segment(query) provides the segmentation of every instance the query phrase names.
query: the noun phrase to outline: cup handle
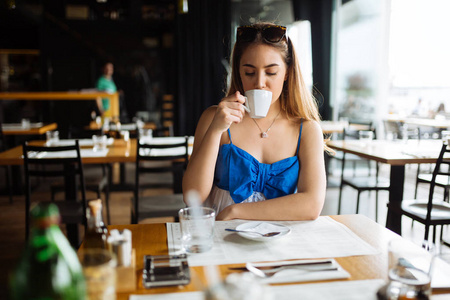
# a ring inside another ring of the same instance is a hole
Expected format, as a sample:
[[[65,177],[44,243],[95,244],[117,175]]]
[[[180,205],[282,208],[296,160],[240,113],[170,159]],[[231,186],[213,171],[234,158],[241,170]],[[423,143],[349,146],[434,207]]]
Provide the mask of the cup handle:
[[[248,98],[245,96],[244,95],[245,101],[245,102],[243,106],[244,109],[249,113],[251,112],[248,106]]]

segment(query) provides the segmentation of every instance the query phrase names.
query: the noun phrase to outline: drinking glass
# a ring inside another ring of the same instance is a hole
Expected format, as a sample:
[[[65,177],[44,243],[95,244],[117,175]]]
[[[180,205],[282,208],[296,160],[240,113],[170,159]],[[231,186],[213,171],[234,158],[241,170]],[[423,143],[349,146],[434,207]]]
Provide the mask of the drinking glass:
[[[447,143],[447,145],[450,145],[450,130],[445,130],[441,132],[441,136],[443,141]]]
[[[388,256],[389,268],[388,275],[390,281],[387,290],[387,299],[428,299],[431,293],[431,277],[435,253],[435,246],[430,242],[424,241],[422,248],[405,240],[400,239],[390,240],[388,247]]]
[[[92,136],[93,142],[93,151],[101,151],[106,150],[107,146],[107,136],[105,135],[94,135]]]
[[[363,142],[363,145],[364,147],[370,144],[370,143],[373,139],[373,131],[366,131],[362,130],[364,131],[359,131],[359,140]]]
[[[48,146],[56,144],[59,140],[59,131],[47,131],[46,134],[46,145]]]
[[[182,235],[182,248],[185,252],[194,253],[200,253],[205,252],[211,249],[213,245],[215,212],[212,208],[202,207],[187,207],[189,208],[184,208],[179,211],[179,217]]]
[[[31,119],[24,118],[21,120],[21,124],[22,128],[26,128],[26,129],[30,128],[31,125],[30,120]]]
[[[87,299],[92,300],[116,300],[116,258],[110,251],[103,249],[84,249],[78,254],[83,270],[86,282],[87,294]]]

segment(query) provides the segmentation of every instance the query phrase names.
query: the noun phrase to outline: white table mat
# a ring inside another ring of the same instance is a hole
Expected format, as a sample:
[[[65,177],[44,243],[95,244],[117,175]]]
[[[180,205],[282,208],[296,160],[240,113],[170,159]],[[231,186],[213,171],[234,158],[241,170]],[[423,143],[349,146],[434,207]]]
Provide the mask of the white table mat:
[[[36,153],[34,152],[29,152],[29,154],[28,154],[30,158],[40,158],[44,159],[53,158],[72,158],[76,157],[76,153],[75,149],[70,151],[65,151],[45,152],[40,152]],[[109,149],[94,151],[92,150],[94,149],[80,149],[80,153],[81,157],[105,157],[108,153]]]
[[[380,279],[372,280],[342,281],[335,282],[293,285],[272,286],[266,287],[267,295],[264,300],[290,300],[294,299],[311,300],[377,300],[376,292],[385,282]],[[206,300],[204,292],[199,291],[197,292],[171,293],[155,295],[130,295],[129,300]]]
[[[338,269],[336,270],[305,272],[300,269],[288,269],[280,271],[271,277],[265,278],[261,278],[260,281],[267,284],[280,283],[306,282],[311,281],[316,281],[338,279],[343,279],[350,278],[350,274],[339,265],[336,260],[332,259],[326,259],[331,261],[333,265],[326,267],[333,267]],[[257,267],[268,266],[276,266],[281,264],[278,261],[273,263],[266,263],[252,264]],[[305,262],[305,260],[293,260],[288,263],[300,263]],[[312,269],[317,268],[322,268],[326,266],[309,266],[308,268]]]
[[[346,226],[326,216],[322,216],[313,221],[280,221],[274,222],[290,227],[292,232],[284,237],[264,242],[248,240],[235,233],[227,232],[224,228],[234,228],[240,224],[248,222],[244,220],[216,221],[214,231],[215,236],[213,248],[207,252],[199,254],[188,254],[188,261],[190,266],[197,266],[240,263],[264,261],[276,261],[290,259],[306,259],[378,254],[377,250],[361,239]],[[181,235],[179,223],[167,223],[167,230],[169,254],[181,253]]]
[[[2,129],[3,131],[14,130],[28,130],[31,128],[39,128],[43,126],[43,124],[42,122],[38,122],[36,123],[29,123],[31,124],[27,127],[23,127],[22,123],[12,123],[2,124]]]
[[[67,146],[74,145],[76,140],[74,139],[61,139],[57,141],[52,141],[50,145],[53,146]],[[93,140],[91,139],[79,139],[79,145],[82,146],[93,146]],[[107,141],[107,145],[112,145],[114,142],[114,138],[108,138]]]

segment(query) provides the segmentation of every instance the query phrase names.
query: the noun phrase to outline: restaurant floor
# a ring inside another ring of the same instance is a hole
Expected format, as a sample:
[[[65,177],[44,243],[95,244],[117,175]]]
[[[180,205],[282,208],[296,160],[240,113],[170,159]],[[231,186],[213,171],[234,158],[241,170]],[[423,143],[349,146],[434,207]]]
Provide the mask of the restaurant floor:
[[[0,194],[0,299],[6,299],[8,274],[16,263],[24,246],[25,227],[24,222],[24,196],[14,196],[14,203],[10,205],[8,197]],[[132,196],[132,192],[112,192],[110,198],[112,224],[128,224],[130,220],[130,200]],[[322,215],[337,215],[337,208],[339,192],[339,187],[331,187],[339,182],[339,173],[331,172],[329,179],[329,186]],[[403,236],[419,244],[423,240],[424,226],[416,222],[413,227],[409,218],[404,217],[402,221],[403,227]],[[359,213],[375,220],[375,193],[362,193]],[[343,197],[342,214],[354,214],[356,210],[356,191],[345,187]],[[406,172],[405,197],[412,198],[414,194],[416,167],[412,165],[407,167]],[[379,214],[377,222],[384,226],[387,212],[386,204],[388,197],[388,192],[380,192],[378,208]],[[41,182],[34,192],[33,199],[49,200],[48,182]],[[422,185],[419,190],[419,196],[427,196],[428,190],[427,185]],[[385,165],[381,167],[381,176],[389,176],[389,166]],[[162,218],[158,219],[146,220],[143,222],[162,222],[171,221],[171,218]],[[132,165],[127,167],[128,178],[134,178]],[[367,174],[367,169],[358,169],[356,174]],[[87,199],[95,199],[95,193],[88,192]],[[447,227],[444,237],[450,240],[450,233]],[[442,197],[442,191],[437,188],[437,197]],[[340,168],[331,166],[330,170],[336,170]],[[169,189],[158,192],[170,193]],[[444,247],[447,252],[450,248]],[[148,194],[154,193],[149,190]]]

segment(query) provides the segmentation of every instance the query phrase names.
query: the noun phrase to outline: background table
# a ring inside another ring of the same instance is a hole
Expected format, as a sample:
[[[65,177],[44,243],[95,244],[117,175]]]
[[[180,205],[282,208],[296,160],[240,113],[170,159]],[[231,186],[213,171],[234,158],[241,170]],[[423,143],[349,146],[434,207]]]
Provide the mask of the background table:
[[[357,155],[366,159],[390,165],[390,177],[389,202],[400,205],[403,198],[404,191],[405,171],[405,164],[433,163],[437,160],[442,144],[442,140],[410,140],[406,142],[400,141],[375,140],[368,143],[360,140],[350,140],[346,141],[340,140],[330,140],[327,144],[333,149]],[[392,211],[388,211],[386,227],[401,235],[401,215]]]
[[[56,130],[57,128],[57,123],[41,124],[31,123],[31,127],[22,127],[21,124],[17,123],[18,124],[11,124],[5,123],[3,124],[2,125],[2,130],[4,135],[40,135],[44,134],[48,131]]]

